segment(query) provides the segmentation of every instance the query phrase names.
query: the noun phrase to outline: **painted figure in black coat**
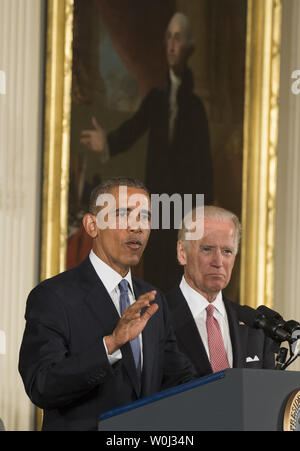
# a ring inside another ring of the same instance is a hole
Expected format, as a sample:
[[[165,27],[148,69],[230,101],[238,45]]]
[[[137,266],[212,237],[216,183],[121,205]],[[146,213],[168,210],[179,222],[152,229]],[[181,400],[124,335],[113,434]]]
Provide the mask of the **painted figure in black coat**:
[[[85,130],[82,134],[81,142],[91,150],[100,151],[104,154],[112,156],[129,149],[139,137],[149,131],[146,165],[146,184],[151,193],[159,194],[166,193],[170,195],[174,193],[194,195],[194,201],[196,194],[204,194],[206,204],[212,203],[213,197],[213,176],[208,123],[204,106],[201,100],[193,91],[193,76],[187,65],[189,57],[193,53],[194,45],[188,18],[180,13],[176,13],[171,19],[166,34],[166,53],[169,70],[167,84],[161,87],[152,89],[144,99],[135,115],[116,129],[107,134],[94,119],[95,130]],[[176,261],[176,231],[154,230],[151,236],[148,249],[144,257],[145,276],[153,283],[163,289],[169,289],[179,277],[179,270]]]

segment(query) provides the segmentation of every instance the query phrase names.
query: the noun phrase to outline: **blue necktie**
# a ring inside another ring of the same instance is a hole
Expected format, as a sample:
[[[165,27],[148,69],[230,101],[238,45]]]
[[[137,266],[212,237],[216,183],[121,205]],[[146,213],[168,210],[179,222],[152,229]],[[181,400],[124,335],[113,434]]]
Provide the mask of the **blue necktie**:
[[[128,292],[128,284],[127,280],[124,279],[123,278],[119,284],[120,294],[120,314],[122,315],[125,309],[129,307],[130,306],[130,302]],[[130,342],[131,347],[135,363],[137,369],[140,370],[141,360],[140,344],[139,337],[137,337],[131,341]]]

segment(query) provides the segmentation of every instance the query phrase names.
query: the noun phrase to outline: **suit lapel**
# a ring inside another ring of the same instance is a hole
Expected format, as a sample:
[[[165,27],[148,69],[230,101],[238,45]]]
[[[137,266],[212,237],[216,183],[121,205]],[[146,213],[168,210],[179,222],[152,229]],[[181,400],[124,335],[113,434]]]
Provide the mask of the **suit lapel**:
[[[178,341],[182,347],[183,352],[185,351],[189,356],[199,375],[206,374],[212,372],[211,366],[201,338],[191,312],[185,299],[179,287],[178,287],[170,293],[170,299],[172,299],[171,310],[174,326]],[[248,332],[248,327],[239,323],[237,311],[235,304],[223,297],[224,303],[228,317],[229,327],[233,353],[233,367],[237,368],[241,368],[245,367],[245,362],[247,346]]]
[[[110,296],[97,274],[88,257],[78,268],[80,270],[82,286],[86,291],[86,295],[84,301],[100,323],[105,336],[111,334],[119,321],[120,317]],[[137,373],[131,348],[129,341],[121,348],[122,356],[122,363],[129,376],[129,377],[138,397],[140,393],[140,379]]]
[[[86,292],[86,296],[84,297],[84,301],[93,314],[101,324],[105,335],[111,334],[119,319],[119,315],[108,293],[93,267],[88,257],[78,268],[80,268],[81,282],[81,286]]]
[[[142,341],[143,363],[141,379],[141,391],[143,397],[148,393],[148,390],[151,385],[152,375],[153,361],[155,357],[156,347],[152,345],[155,341],[155,321],[150,320],[147,324],[142,333]],[[140,283],[140,282],[133,278],[133,283],[135,298],[137,300],[139,296],[140,296],[146,292]],[[143,309],[141,313],[143,315]]]
[[[212,369],[205,349],[200,335],[187,302],[178,286],[172,293],[173,300],[174,300],[171,311],[175,330],[178,342],[181,346],[182,351],[187,353],[190,359],[200,376],[206,374],[211,373]]]
[[[223,297],[223,299],[227,314],[228,318],[230,333],[233,352],[233,368],[241,368],[245,367],[245,362],[246,352],[248,333],[248,327],[244,325],[239,322],[237,312],[234,304],[230,301]]]

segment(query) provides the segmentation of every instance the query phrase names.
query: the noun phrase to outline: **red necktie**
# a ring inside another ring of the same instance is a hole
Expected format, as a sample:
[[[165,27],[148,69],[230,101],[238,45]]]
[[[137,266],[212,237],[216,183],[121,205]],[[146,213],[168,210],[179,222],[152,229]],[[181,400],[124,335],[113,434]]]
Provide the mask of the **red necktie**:
[[[229,364],[226,352],[222,335],[218,321],[213,317],[214,309],[215,307],[211,304],[206,308],[207,314],[206,324],[208,339],[208,344],[210,356],[210,361],[213,372],[217,372],[227,368],[229,368]]]

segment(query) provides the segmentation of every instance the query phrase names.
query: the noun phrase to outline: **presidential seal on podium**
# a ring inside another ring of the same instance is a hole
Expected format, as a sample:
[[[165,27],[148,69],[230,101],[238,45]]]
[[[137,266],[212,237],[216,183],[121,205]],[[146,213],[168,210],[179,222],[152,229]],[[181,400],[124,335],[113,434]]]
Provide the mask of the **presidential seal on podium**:
[[[298,390],[293,391],[290,396],[288,400],[284,411],[283,430],[286,431],[300,431],[300,389],[296,389]]]

